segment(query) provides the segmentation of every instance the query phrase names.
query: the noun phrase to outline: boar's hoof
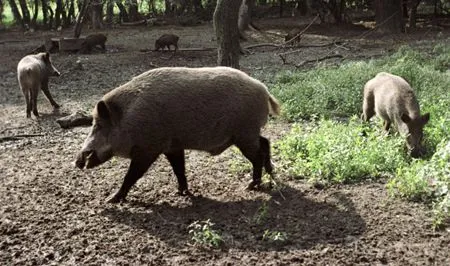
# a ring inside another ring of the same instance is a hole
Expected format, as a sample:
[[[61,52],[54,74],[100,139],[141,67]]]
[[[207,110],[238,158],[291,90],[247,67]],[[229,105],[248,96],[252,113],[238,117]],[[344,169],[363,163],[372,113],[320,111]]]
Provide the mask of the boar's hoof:
[[[126,199],[118,194],[114,194],[114,195],[107,199],[106,202],[106,203],[110,203],[114,204],[119,203],[122,201],[126,201],[124,200]]]
[[[247,190],[259,190],[261,187],[261,181],[253,181],[247,186]]]
[[[178,192],[179,195],[182,196],[193,196],[193,194],[187,189],[180,189]]]

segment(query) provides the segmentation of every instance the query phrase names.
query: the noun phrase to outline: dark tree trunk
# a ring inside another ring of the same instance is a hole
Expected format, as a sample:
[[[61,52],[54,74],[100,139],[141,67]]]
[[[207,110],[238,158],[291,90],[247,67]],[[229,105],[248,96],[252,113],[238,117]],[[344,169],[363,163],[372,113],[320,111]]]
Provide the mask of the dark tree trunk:
[[[20,26],[24,27],[24,22],[21,15],[20,14],[18,7],[15,2],[14,0],[8,0],[8,2],[10,6],[11,10],[13,14],[14,19],[16,23],[22,25]]]
[[[63,19],[64,10],[63,5],[63,0],[56,0],[55,20],[55,28],[59,28]]]
[[[125,6],[119,1],[121,0],[116,0],[116,4],[119,9],[119,21],[124,22],[129,22],[130,20],[127,12]]]
[[[133,22],[133,21],[137,21],[140,20],[140,15],[138,11],[138,5],[137,0],[131,0],[126,2],[129,3],[128,10],[129,20]]]
[[[239,30],[241,33],[249,28],[249,26],[252,21],[251,19],[252,15],[252,11],[254,7],[255,3],[255,0],[242,0],[242,2],[239,11],[239,17],[238,22]]]
[[[417,10],[419,3],[420,5],[421,0],[412,0],[410,12],[409,17],[409,27],[412,28],[416,28],[417,14]]]
[[[70,23],[71,23],[76,20],[75,13],[75,5],[74,0],[70,0],[70,3],[67,16]]]
[[[77,38],[81,35],[82,23],[87,10],[87,6],[89,5],[89,0],[83,0],[81,7],[76,20],[74,31],[74,37]]]
[[[238,19],[241,0],[218,0],[216,8],[213,17],[214,27],[218,44],[218,65],[234,67],[234,68],[239,69],[240,44],[239,39]]]
[[[29,25],[30,25],[30,15],[26,1],[27,0],[19,0],[20,7],[21,7],[23,23]]]
[[[379,31],[385,33],[402,33],[404,30],[404,23],[402,13],[402,0],[375,0],[376,23]]]
[[[107,1],[106,16],[106,22],[109,26],[110,25],[113,23],[114,11],[114,0],[109,0]]]
[[[41,4],[42,8],[41,6],[43,17],[43,23],[44,27],[49,28],[48,25],[48,5],[47,0],[41,0]]]
[[[92,28],[95,29],[99,29],[103,28],[102,21],[102,1],[100,0],[91,0],[90,6],[91,12],[91,20]]]
[[[34,0],[34,7],[33,12],[34,10],[32,21],[31,19],[31,24],[32,28],[36,28],[36,22],[38,14],[39,6],[39,0]]]
[[[52,8],[48,6],[48,10],[50,14],[48,15],[50,15],[49,18],[48,28],[51,29],[53,28],[54,20],[54,13],[52,9],[50,9]]]

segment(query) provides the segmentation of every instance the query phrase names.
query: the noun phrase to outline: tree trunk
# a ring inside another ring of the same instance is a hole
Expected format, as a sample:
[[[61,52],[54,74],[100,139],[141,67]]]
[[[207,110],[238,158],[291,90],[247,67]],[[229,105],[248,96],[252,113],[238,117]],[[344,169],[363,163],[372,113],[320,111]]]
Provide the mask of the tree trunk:
[[[238,19],[241,0],[218,0],[216,8],[213,17],[213,22],[218,44],[218,65],[225,66],[230,66],[239,69],[239,65],[240,45],[239,38]]]
[[[375,0],[376,25],[377,25],[379,31],[385,33],[389,33],[393,34],[398,33],[402,33],[404,30],[404,25],[402,9],[402,0]]]
[[[119,21],[122,22],[129,22],[130,20],[127,12],[125,6],[119,1],[121,0],[115,0],[116,4],[119,9]]]
[[[33,11],[34,11],[32,20],[31,21],[31,26],[32,28],[36,28],[36,22],[38,14],[39,6],[39,0],[34,0],[34,7]]]
[[[109,26],[110,25],[113,23],[114,11],[114,0],[109,0],[107,1],[106,16],[106,22]]]
[[[14,19],[16,23],[22,25],[20,26],[24,27],[24,23],[21,15],[20,14],[18,7],[15,2],[14,0],[8,0],[9,5],[13,14]]]
[[[138,5],[137,0],[131,0],[126,2],[129,4],[128,9],[129,21],[131,21],[131,22],[140,20],[140,16],[138,10]]]
[[[30,14],[27,5],[26,0],[19,0],[20,7],[21,7],[23,23],[29,26],[30,24]]]
[[[64,0],[56,0],[55,20],[55,28],[57,28],[58,29],[61,25],[62,18],[63,12],[63,5],[62,1]]]
[[[41,4],[42,8],[41,6],[43,17],[43,22],[44,28],[45,26],[48,30],[49,29],[48,24],[48,5],[47,0],[41,0]]]
[[[103,28],[102,21],[102,1],[100,0],[91,0],[90,6],[91,12],[91,20],[92,28],[95,29],[99,29]]]
[[[78,39],[81,34],[82,24],[84,17],[86,13],[87,7],[89,4],[89,0],[83,0],[83,2],[77,17],[74,30],[74,37]]]
[[[239,11],[238,27],[241,34],[246,30],[248,29],[251,22],[251,16],[252,10],[254,6],[255,0],[242,0],[242,2]]]
[[[412,28],[416,28],[417,14],[417,10],[419,3],[420,5],[421,0],[412,0],[410,12],[409,17],[409,27]]]

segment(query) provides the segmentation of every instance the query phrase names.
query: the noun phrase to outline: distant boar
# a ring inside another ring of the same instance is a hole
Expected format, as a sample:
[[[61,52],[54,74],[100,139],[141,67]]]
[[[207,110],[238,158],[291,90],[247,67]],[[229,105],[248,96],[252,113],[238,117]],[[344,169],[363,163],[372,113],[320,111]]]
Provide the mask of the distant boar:
[[[387,73],[381,72],[365,84],[364,90],[363,111],[362,118],[367,122],[375,113],[384,120],[384,127],[387,132],[393,122],[397,125],[398,132],[407,135],[407,145],[412,157],[418,157],[424,154],[424,149],[421,144],[423,136],[423,128],[430,118],[429,112],[421,116],[418,102],[412,89],[408,83],[401,77]]]
[[[94,34],[88,35],[82,44],[81,47],[80,51],[83,53],[88,53],[92,51],[92,49],[96,47],[96,46],[100,46],[100,48],[104,51],[106,51],[105,42],[106,44],[107,38],[104,34],[98,33],[100,34]]]
[[[28,55],[22,58],[18,64],[17,69],[18,79],[20,87],[25,97],[26,103],[26,114],[29,119],[31,116],[31,109],[36,117],[39,116],[37,108],[37,98],[40,88],[55,109],[60,107],[54,100],[49,92],[48,81],[50,76],[60,76],[59,71],[55,68],[51,62],[49,53],[41,53],[33,55]]]
[[[202,68],[191,68],[175,67],[173,68],[160,68],[148,71],[134,78],[127,83],[107,93],[96,105],[93,111],[94,120],[92,129],[76,159],[75,165],[80,168],[92,168],[105,162],[114,156],[130,158],[131,162],[121,188],[107,201],[114,203],[124,200],[130,189],[143,175],[160,154],[164,154],[170,163],[178,181],[178,190],[180,194],[189,193],[185,172],[184,150],[189,149],[205,151],[216,156],[232,145],[236,145],[253,166],[253,180],[249,186],[249,190],[258,187],[261,182],[262,168],[272,175],[272,169],[269,140],[260,135],[260,128],[266,124],[269,114],[279,114],[279,106],[275,98],[270,95],[265,85],[238,70],[226,67]]]
[[[167,47],[170,52],[170,47],[172,44],[175,48],[175,52],[177,51],[178,47],[178,42],[179,38],[177,35],[171,34],[164,34],[158,38],[155,42],[155,51],[158,51],[159,49],[164,50],[165,47]]]
[[[285,36],[285,42],[287,42],[296,37],[295,39],[290,42],[290,44],[299,43],[301,38],[301,35],[299,35],[301,31],[302,30],[297,28],[292,30]]]

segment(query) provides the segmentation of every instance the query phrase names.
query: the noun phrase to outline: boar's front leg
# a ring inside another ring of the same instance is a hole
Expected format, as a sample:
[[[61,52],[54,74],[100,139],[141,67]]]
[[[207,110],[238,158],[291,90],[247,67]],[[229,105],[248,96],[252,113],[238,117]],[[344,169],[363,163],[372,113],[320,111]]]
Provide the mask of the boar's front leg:
[[[44,94],[47,98],[51,104],[54,108],[59,108],[60,106],[55,102],[50,93],[48,86],[48,80],[46,83],[45,80],[42,84],[41,88]]]
[[[133,148],[132,152],[131,161],[128,171],[119,190],[112,196],[106,201],[109,203],[117,203],[121,201],[124,201],[128,193],[131,188],[145,173],[156,159],[158,158],[159,154],[149,154],[142,152],[137,148]]]
[[[185,165],[184,150],[179,150],[177,151],[173,151],[169,153],[165,153],[165,155],[170,163],[177,178],[178,182],[178,190],[180,195],[189,195],[190,193],[188,190],[187,180],[185,174]]]

